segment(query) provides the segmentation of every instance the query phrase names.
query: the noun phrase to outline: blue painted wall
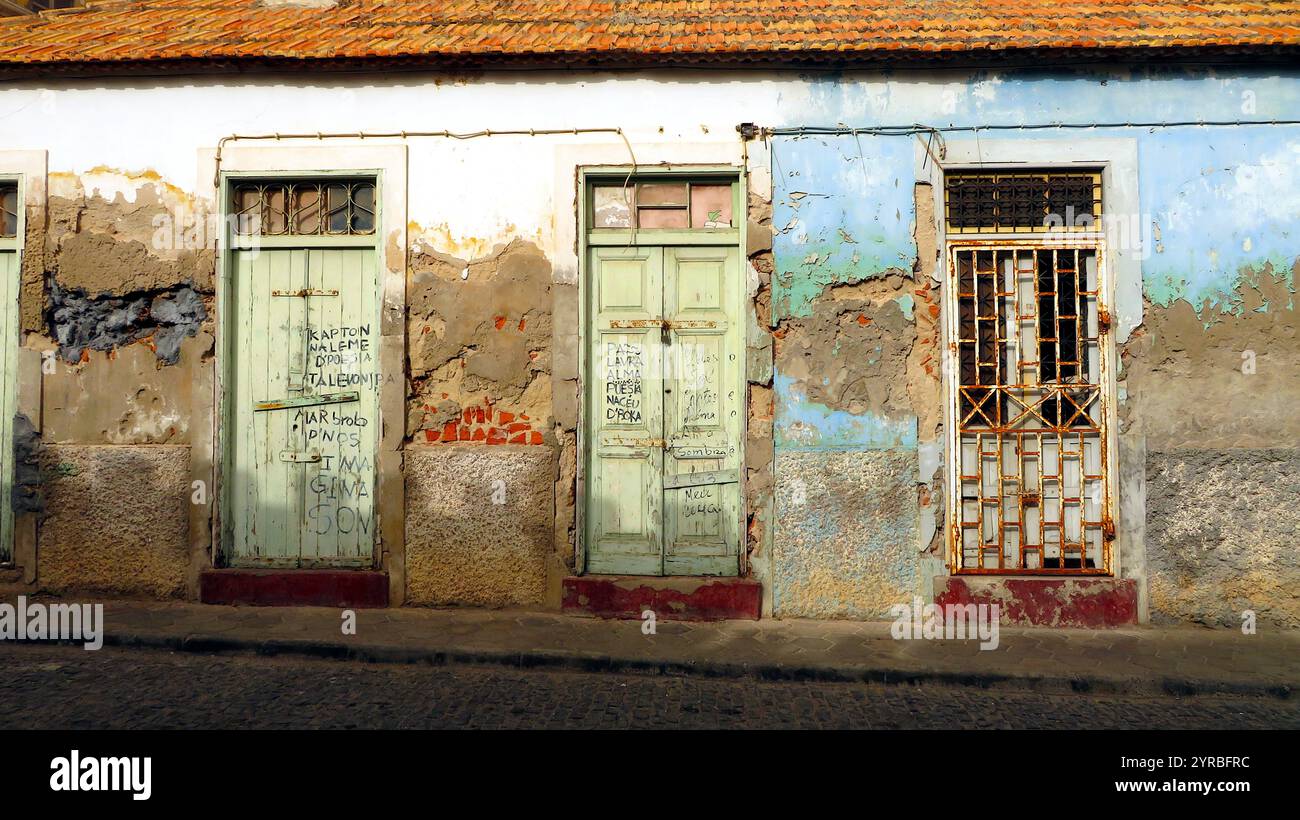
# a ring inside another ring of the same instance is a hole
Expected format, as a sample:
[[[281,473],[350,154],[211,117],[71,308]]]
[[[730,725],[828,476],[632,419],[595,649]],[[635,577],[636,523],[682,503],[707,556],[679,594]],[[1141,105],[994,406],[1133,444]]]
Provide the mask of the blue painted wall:
[[[1142,236],[1142,292],[1148,304],[1163,309],[1183,299],[1206,318],[1242,310],[1241,279],[1270,267],[1293,298],[1265,309],[1295,310],[1293,266],[1300,252],[1300,127],[1279,125],[1156,128],[1110,125],[1083,129],[981,131],[985,139],[1126,138],[1138,143],[1139,214],[1123,214]],[[812,77],[806,97],[791,102],[779,127],[964,126],[1300,119],[1300,71],[1260,70],[1221,72],[1202,67],[1142,70],[857,73]],[[891,417],[826,407],[809,398],[807,386],[779,368],[774,383],[776,461],[799,479],[818,474],[838,488],[847,453],[901,458],[894,470],[873,470],[875,489],[849,486],[808,509],[781,503],[775,573],[775,600],[796,613],[853,615],[878,610],[888,597],[927,580],[917,569],[917,540],[929,537],[914,522],[928,511],[910,501],[918,476],[904,474],[919,452],[915,414]],[[772,137],[774,257],[772,322],[812,315],[827,286],[911,271],[916,258],[914,197],[916,136],[792,135]],[[883,587],[835,588],[818,596],[818,577],[884,572]],[[872,363],[846,360],[841,365],[873,378]],[[829,607],[820,600],[833,594],[860,596]],[[904,567],[893,551],[900,543],[909,546]],[[976,138],[969,132],[948,134],[949,140]],[[778,493],[794,479],[778,474]]]
[[[1138,141],[1140,214],[1123,216],[1141,229],[1144,242],[1143,287],[1147,300],[1162,307],[1182,298],[1198,309],[1240,310],[1241,271],[1271,266],[1294,293],[1292,264],[1300,254],[1300,126],[1262,126],[1005,130],[981,132],[991,139],[1037,139],[1123,137]],[[1300,71],[1240,71],[1228,73],[1204,68],[1056,72],[932,72],[828,75],[812,80],[806,98],[793,102],[781,126],[951,126],[1298,119],[1300,115]],[[897,270],[910,271],[915,257],[914,136],[775,136],[772,148],[774,219],[773,321],[810,314],[813,302],[828,284],[856,282]],[[818,414],[825,417],[819,441],[829,448],[878,447],[881,423],[842,419],[824,408],[810,407],[778,379],[777,444],[808,446],[808,438],[790,434],[793,427]],[[948,138],[973,139],[971,133],[956,133]]]

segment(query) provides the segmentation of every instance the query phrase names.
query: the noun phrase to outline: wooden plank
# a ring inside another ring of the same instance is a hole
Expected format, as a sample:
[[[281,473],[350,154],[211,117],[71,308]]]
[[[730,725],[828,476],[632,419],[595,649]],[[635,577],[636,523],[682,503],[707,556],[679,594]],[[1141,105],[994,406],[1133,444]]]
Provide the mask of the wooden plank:
[[[236,561],[254,554],[251,536],[255,526],[253,516],[256,506],[255,484],[251,469],[253,461],[252,446],[254,431],[240,408],[247,407],[252,400],[249,363],[246,341],[251,315],[251,289],[254,272],[253,255],[246,253],[236,253],[233,262],[234,287],[230,302],[234,307],[235,317],[232,328],[234,354],[226,376],[229,394],[234,396],[234,406],[227,417],[232,444],[224,480],[228,487],[230,530],[232,542],[228,546],[230,559]]]
[[[17,404],[16,399],[17,376],[16,372],[18,331],[19,253],[15,250],[0,250],[0,564],[10,563],[13,558],[14,516],[11,500],[14,477],[13,452],[14,418]]]

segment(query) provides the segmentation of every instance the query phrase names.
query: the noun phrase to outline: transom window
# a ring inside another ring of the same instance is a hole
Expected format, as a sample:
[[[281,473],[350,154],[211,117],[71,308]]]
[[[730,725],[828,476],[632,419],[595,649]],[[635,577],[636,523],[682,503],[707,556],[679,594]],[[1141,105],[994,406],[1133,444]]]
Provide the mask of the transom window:
[[[17,183],[0,181],[0,237],[11,238],[16,237],[19,219]]]
[[[238,183],[233,192],[233,206],[236,217],[236,232],[241,235],[281,236],[362,235],[372,234],[375,229],[375,184],[373,180],[331,180],[293,181],[275,180]]]
[[[624,184],[595,183],[591,190],[590,228],[595,229],[666,229],[689,230],[730,229],[735,227],[735,185],[731,180],[685,180],[634,181]]]
[[[1061,171],[1045,170],[1002,172],[952,171],[945,174],[945,202],[948,233],[1004,233],[1043,232],[1057,230],[1093,230],[1102,217],[1101,172],[1095,169]]]

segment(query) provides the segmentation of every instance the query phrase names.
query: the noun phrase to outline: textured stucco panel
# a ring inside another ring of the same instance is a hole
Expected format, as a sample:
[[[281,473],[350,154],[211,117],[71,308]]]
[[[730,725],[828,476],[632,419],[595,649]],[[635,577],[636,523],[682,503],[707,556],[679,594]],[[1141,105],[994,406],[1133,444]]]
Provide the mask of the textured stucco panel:
[[[49,445],[43,449],[41,460],[48,517],[41,523],[38,545],[38,581],[42,589],[63,592],[97,592],[165,598],[184,596],[189,560],[190,449],[183,446],[105,446]]]
[[[409,447],[405,453],[407,602],[415,604],[462,604],[486,606],[533,605],[543,603],[546,580],[546,555],[551,551],[555,479],[555,454],[549,447],[486,446]]]
[[[1182,450],[1149,453],[1147,461],[1147,554],[1153,621],[1185,620],[1225,626],[1241,626],[1243,610],[1254,610],[1260,622],[1300,628],[1300,526],[1294,509],[1300,495],[1300,451],[1292,449],[1238,449]]]
[[[910,601],[916,590],[917,496],[915,487],[916,455],[911,451],[821,452],[777,451],[776,532],[774,542],[774,612],[778,617],[857,618],[885,617],[893,604]]]

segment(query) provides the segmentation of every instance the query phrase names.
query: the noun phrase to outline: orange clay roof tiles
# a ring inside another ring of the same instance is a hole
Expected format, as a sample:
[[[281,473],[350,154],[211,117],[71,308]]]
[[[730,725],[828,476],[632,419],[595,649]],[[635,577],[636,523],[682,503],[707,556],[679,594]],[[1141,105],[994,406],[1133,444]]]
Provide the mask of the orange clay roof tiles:
[[[771,60],[776,56],[830,59],[872,55],[881,58],[928,54],[1096,49],[1132,50],[1230,47],[1243,50],[1293,50],[1300,45],[1300,0],[1246,2],[1167,0],[659,0],[336,0],[159,0],[152,2],[108,0],[80,9],[0,19],[0,66],[99,65],[165,61],[271,61],[296,59],[468,61],[482,64],[523,60],[563,62],[737,62]]]

